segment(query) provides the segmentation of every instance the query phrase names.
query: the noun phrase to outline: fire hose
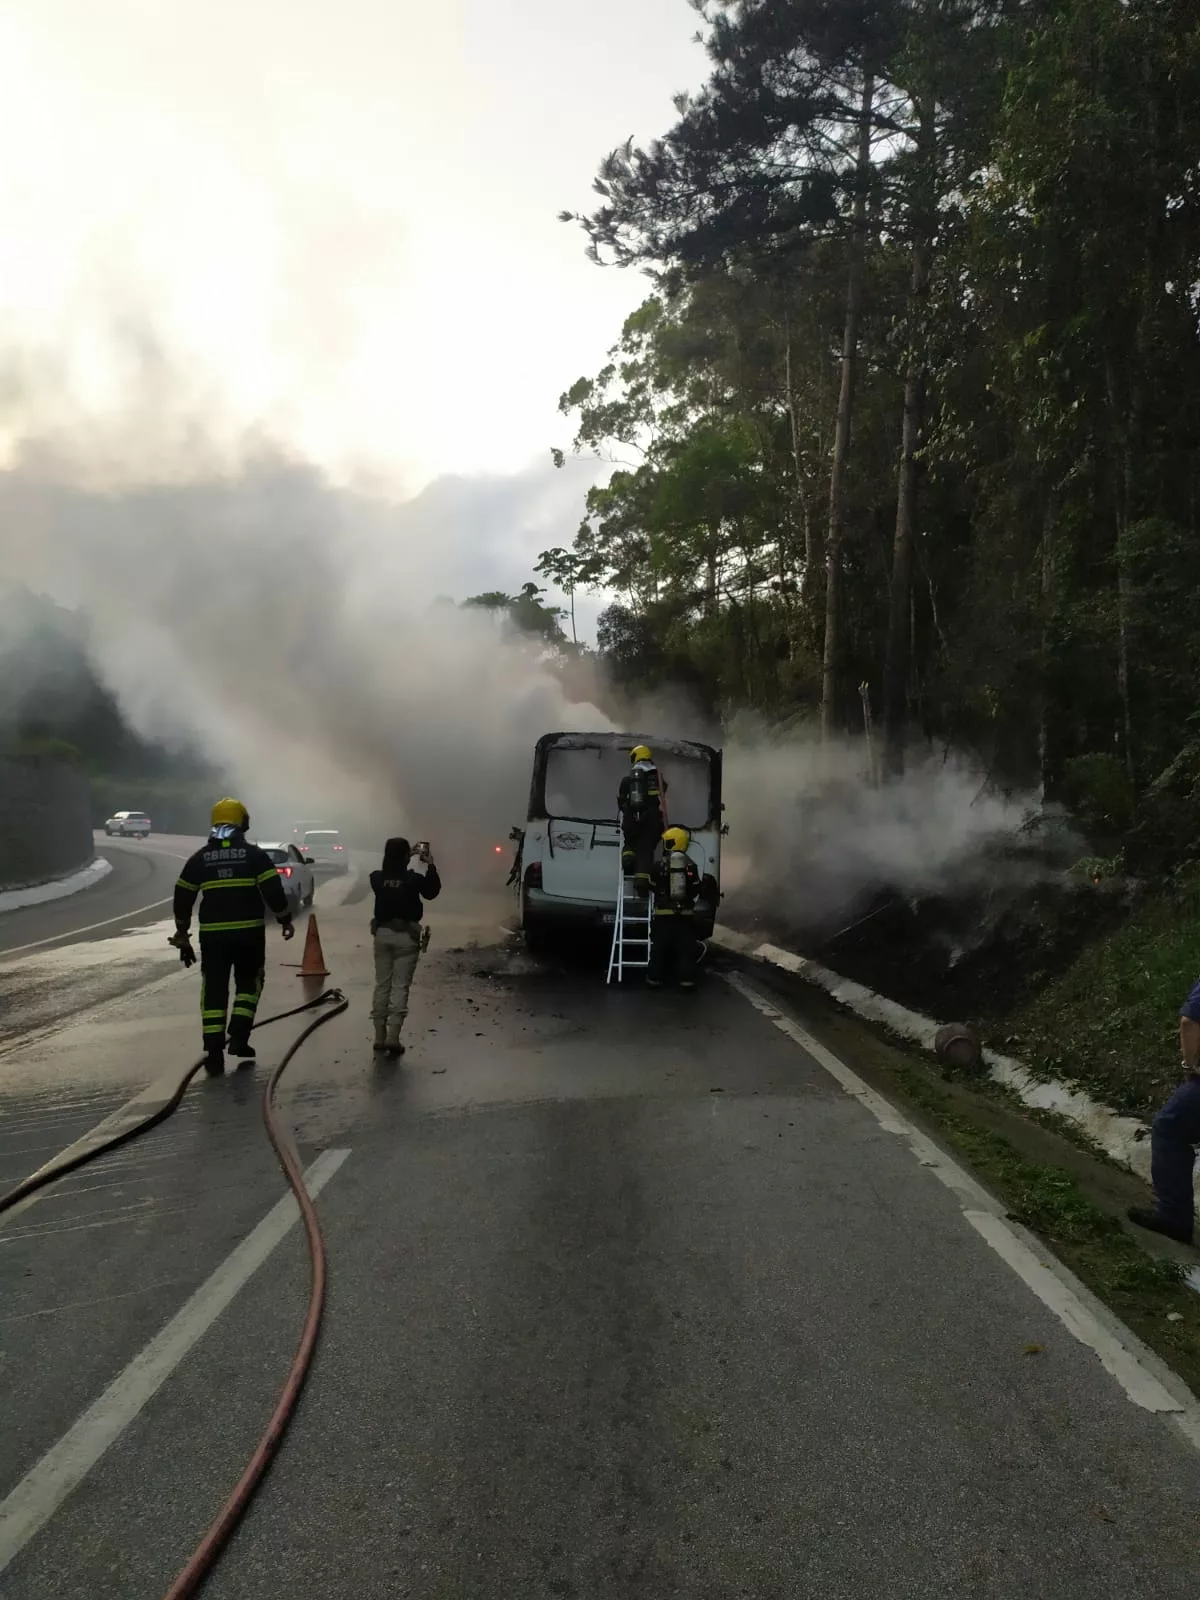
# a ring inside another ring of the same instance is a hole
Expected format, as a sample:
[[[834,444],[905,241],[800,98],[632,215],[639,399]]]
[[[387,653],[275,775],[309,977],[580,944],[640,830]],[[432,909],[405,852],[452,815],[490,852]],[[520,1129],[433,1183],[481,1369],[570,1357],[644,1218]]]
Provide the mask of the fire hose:
[[[305,1228],[311,1264],[311,1283],[309,1301],[300,1339],[276,1406],[244,1471],[207,1532],[164,1596],[164,1600],[182,1600],[197,1593],[260,1485],[278,1449],[296,1407],[314,1355],[324,1307],[327,1270],[326,1254],[316,1210],[305,1186],[300,1162],[291,1139],[279,1120],[275,1097],[279,1082],[303,1043],[321,1026],[347,1010],[349,1002],[341,991],[333,988],[296,1007],[255,1023],[257,1029],[327,1004],[331,1007],[311,1022],[292,1042],[265,1084],[261,1110],[267,1135],[298,1203]],[[129,1142],[167,1119],[178,1107],[191,1081],[204,1065],[202,1057],[187,1070],[169,1099],[143,1118],[66,1159],[30,1176],[0,1197],[0,1216],[60,1179]]]

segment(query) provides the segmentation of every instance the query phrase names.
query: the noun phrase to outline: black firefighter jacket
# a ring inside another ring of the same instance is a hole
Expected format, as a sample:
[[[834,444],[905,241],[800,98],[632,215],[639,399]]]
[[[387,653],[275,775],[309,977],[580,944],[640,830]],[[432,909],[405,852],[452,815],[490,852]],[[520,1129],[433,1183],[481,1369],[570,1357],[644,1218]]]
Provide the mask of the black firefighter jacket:
[[[174,890],[174,915],[177,927],[187,929],[197,896],[201,896],[197,922],[201,936],[264,928],[266,908],[280,918],[288,914],[288,904],[276,866],[259,847],[247,841],[241,830],[222,827],[185,863]]]

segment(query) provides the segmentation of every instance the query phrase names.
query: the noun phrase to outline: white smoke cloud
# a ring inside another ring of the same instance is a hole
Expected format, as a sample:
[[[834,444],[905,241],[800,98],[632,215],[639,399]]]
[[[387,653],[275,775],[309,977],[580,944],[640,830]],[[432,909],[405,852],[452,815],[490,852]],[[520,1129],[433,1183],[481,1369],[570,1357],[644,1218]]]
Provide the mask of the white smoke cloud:
[[[547,730],[611,728],[597,703],[572,703],[543,653],[501,631],[495,616],[436,601],[436,596],[518,588],[546,544],[568,543],[584,497],[582,478],[543,465],[507,478],[444,478],[407,503],[340,486],[263,441],[233,444],[203,422],[202,399],[175,385],[150,341],[132,337],[135,403],[103,427],[81,414],[67,415],[44,365],[10,366],[1,391],[15,444],[0,480],[0,555],[6,576],[89,612],[100,671],[145,736],[197,744],[233,780],[263,827],[316,816],[378,838],[403,830],[476,860],[524,817],[533,744]],[[828,932],[880,887],[913,896],[979,887],[995,869],[995,847],[1017,841],[1034,797],[1002,798],[964,758],[913,758],[903,779],[878,787],[864,780],[866,752],[852,740],[825,745],[803,733],[782,736],[743,716],[727,729],[725,766],[729,910],[770,914],[792,926]],[[624,714],[629,731],[721,741],[683,694],[667,686]],[[1045,870],[1027,855],[1004,866],[1008,881]]]
[[[832,934],[882,890],[907,898],[1007,893],[1043,879],[1081,843],[1064,831],[1051,845],[1044,830],[1029,826],[1042,809],[1037,795],[1000,793],[975,761],[958,752],[911,751],[902,776],[878,784],[871,779],[871,754],[863,740],[841,739],[823,743],[815,729],[778,734],[745,716],[731,728],[725,761],[727,814],[731,829],[726,878],[730,912],[758,918],[777,929],[801,930],[815,937]]]
[[[8,576],[89,611],[99,666],[141,733],[165,740],[192,739],[238,783],[254,816],[282,823],[303,816],[441,839],[491,841],[524,816],[533,742],[550,727],[609,727],[595,706],[570,705],[543,652],[505,632],[495,616],[432,601],[454,579],[472,578],[468,589],[498,587],[501,568],[522,558],[519,536],[499,563],[487,546],[484,506],[455,530],[445,512],[450,490],[402,507],[337,488],[310,467],[262,450],[234,470],[103,488],[43,447],[0,476],[0,537]],[[491,503],[520,535],[520,484]],[[538,483],[529,520],[536,525],[553,490]]]

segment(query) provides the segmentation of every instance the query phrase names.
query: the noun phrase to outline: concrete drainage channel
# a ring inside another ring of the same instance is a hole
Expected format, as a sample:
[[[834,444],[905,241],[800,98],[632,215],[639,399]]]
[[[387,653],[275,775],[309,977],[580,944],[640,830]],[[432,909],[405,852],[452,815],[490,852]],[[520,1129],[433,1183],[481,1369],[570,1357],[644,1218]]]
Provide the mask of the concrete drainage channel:
[[[1097,1148],[1148,1183],[1150,1176],[1149,1126],[1138,1119],[1119,1114],[1095,1100],[1084,1091],[1055,1080],[1039,1079],[1024,1064],[984,1047],[981,1055],[989,1077],[1015,1094],[1027,1107],[1054,1112],[1075,1125]],[[779,967],[818,987],[845,1008],[932,1053],[941,1024],[789,950],[718,925],[712,942],[744,957]],[[1185,1277],[1189,1287],[1200,1294],[1200,1267],[1192,1267]]]

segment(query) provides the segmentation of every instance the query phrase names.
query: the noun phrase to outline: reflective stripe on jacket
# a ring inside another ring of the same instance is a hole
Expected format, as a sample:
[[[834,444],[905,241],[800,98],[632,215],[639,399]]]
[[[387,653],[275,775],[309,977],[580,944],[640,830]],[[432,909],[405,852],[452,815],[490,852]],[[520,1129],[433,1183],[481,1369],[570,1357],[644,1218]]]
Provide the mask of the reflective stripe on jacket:
[[[277,867],[259,847],[248,842],[239,830],[222,830],[224,837],[213,837],[185,863],[174,890],[174,913],[177,926],[187,927],[198,895],[200,899],[197,921],[201,933],[233,932],[264,927],[267,908],[277,916],[287,915],[288,905]]]

